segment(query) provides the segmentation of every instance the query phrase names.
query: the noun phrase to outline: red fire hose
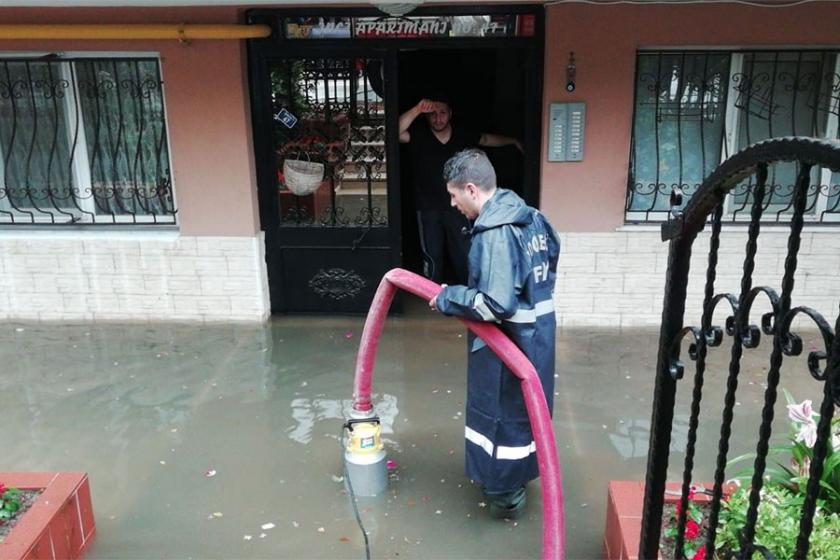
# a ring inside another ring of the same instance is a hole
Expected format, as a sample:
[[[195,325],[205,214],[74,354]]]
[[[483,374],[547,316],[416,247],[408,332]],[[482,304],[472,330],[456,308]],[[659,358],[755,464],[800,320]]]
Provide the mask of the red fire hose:
[[[459,318],[471,331],[482,339],[500,358],[507,367],[520,379],[524,398],[535,442],[543,495],[543,560],[563,560],[565,555],[564,514],[562,487],[562,478],[550,415],[540,381],[534,366],[516,345],[492,323],[478,322]],[[372,410],[371,397],[372,378],[377,348],[389,307],[398,287],[427,301],[440,292],[441,286],[418,275],[402,269],[392,269],[383,277],[372,302],[362,334],[356,366],[354,385],[354,410],[367,413]]]

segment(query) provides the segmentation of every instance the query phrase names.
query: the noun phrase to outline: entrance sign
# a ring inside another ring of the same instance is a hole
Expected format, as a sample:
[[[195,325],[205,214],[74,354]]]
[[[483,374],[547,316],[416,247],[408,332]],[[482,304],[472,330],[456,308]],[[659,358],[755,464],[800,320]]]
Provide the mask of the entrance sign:
[[[535,19],[533,14],[495,14],[493,15],[450,15],[407,17],[360,17],[338,16],[315,17],[303,16],[285,18],[284,30],[286,39],[389,39],[412,38],[492,37],[533,37],[535,30]]]
[[[354,18],[354,37],[361,38],[412,38],[435,37],[449,37],[452,29],[452,17],[421,17],[413,19],[401,18]]]

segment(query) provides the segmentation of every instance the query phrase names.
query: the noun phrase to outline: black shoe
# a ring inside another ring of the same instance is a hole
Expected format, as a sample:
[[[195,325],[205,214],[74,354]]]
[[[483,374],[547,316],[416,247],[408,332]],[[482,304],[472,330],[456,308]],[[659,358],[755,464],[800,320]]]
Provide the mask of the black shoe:
[[[486,493],[487,497],[490,501],[490,512],[493,517],[501,519],[515,519],[519,517],[526,503],[526,490],[524,485],[518,489],[513,491],[502,493]]]

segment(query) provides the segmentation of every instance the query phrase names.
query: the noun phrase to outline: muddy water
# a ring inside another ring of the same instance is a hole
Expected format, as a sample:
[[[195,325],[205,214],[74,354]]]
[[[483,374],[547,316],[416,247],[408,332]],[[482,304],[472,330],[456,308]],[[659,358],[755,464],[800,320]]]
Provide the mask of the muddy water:
[[[98,533],[87,558],[364,558],[364,545],[343,486],[338,437],[350,393],[362,318],[281,318],[265,326],[140,324],[61,325],[8,323],[0,325],[0,406],[4,420],[0,436],[0,470],[82,470],[90,473]],[[387,495],[359,500],[374,558],[538,558],[541,548],[541,508],[539,483],[531,483],[526,514],[516,523],[491,520],[480,491],[463,476],[464,333],[457,322],[415,310],[406,317],[390,319],[381,343],[374,383],[390,456],[396,463]],[[655,330],[580,330],[558,332],[558,369],[554,422],[563,469],[569,558],[597,558],[601,554],[607,480],[643,478],[646,457],[657,337]],[[758,423],[763,376],[767,362],[765,349],[747,353],[737,405],[733,453],[749,451]],[[698,478],[711,477],[720,410],[703,419],[698,447]],[[673,441],[672,473],[677,476],[688,429],[687,385],[680,390]],[[722,402],[728,349],[712,352],[705,399]],[[819,389],[801,367],[785,376],[785,384],[798,396],[817,399]]]

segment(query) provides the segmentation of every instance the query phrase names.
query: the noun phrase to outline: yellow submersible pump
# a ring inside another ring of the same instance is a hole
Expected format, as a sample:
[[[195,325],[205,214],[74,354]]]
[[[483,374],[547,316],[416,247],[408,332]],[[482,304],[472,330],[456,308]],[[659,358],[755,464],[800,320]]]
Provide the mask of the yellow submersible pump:
[[[376,496],[386,490],[388,481],[386,455],[381,437],[381,425],[379,417],[375,415],[348,419],[343,427],[346,432],[347,441],[344,452],[344,458],[346,470],[347,483],[356,496]]]

